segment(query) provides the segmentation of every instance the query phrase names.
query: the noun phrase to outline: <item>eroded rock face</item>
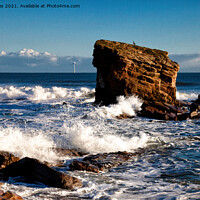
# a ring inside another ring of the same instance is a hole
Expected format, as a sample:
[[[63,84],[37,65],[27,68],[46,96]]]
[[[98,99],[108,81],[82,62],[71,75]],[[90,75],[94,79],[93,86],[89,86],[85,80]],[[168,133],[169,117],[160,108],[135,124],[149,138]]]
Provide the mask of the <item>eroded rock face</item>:
[[[97,79],[95,99],[96,103],[102,103],[103,105],[107,105],[116,102],[116,97],[120,95],[124,95],[126,96],[130,95],[135,94],[144,100],[153,101],[164,102],[172,104],[176,101],[176,81],[177,73],[179,69],[179,65],[168,58],[168,52],[154,49],[147,48],[129,44],[105,40],[99,40],[94,44],[93,60],[93,64],[97,69]]]

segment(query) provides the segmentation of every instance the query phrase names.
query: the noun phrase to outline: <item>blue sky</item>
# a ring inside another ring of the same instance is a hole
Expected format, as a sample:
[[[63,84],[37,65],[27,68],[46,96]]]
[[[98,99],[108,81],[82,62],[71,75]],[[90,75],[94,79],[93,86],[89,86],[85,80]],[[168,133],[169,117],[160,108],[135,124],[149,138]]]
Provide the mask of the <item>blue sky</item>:
[[[11,52],[17,52],[22,49],[32,49],[39,52],[49,52],[54,55],[62,57],[71,56],[86,57],[84,58],[92,57],[93,47],[96,40],[101,39],[106,39],[130,43],[134,40],[138,45],[165,50],[174,55],[178,54],[183,55],[193,54],[197,55],[197,61],[200,57],[200,11],[200,0],[47,0],[1,0],[0,4],[11,3],[16,3],[19,7],[21,3],[23,4],[66,4],[79,4],[81,8],[72,8],[68,9],[60,8],[59,9],[53,8],[50,9],[46,8],[33,9],[29,8],[8,9],[4,8],[0,8],[0,51]],[[200,70],[197,63],[194,70]]]

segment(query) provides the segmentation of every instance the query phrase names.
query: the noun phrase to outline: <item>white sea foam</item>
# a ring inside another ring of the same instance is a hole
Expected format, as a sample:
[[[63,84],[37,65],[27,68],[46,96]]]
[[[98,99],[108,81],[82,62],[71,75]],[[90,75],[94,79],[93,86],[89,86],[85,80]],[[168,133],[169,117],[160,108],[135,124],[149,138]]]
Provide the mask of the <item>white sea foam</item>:
[[[42,131],[40,132],[31,133],[23,132],[21,129],[17,128],[7,128],[3,129],[1,126],[0,133],[0,150],[3,151],[7,151],[13,153],[13,154],[22,158],[27,156],[28,157],[39,159],[41,161],[56,162],[58,159],[58,157],[52,149],[56,146],[51,137],[46,136]]]
[[[142,106],[142,101],[138,98],[134,96],[127,97],[119,96],[117,104],[108,106],[108,107],[104,106],[96,108],[92,111],[87,114],[87,119],[86,124],[80,120],[71,121],[71,123],[65,123],[64,126],[66,141],[68,141],[68,145],[74,148],[78,148],[85,152],[96,153],[103,152],[126,151],[130,151],[136,149],[140,147],[145,147],[149,138],[145,133],[140,133],[139,135],[130,137],[120,135],[113,130],[111,126],[105,126],[104,121],[105,119],[109,119],[111,118],[116,119],[116,117],[122,114],[126,114],[130,116],[135,116],[137,111],[140,110],[141,104]]]
[[[109,128],[109,133],[106,133],[106,131],[101,130],[101,126],[96,125],[95,127],[93,126],[84,125],[79,122],[79,123],[74,125],[70,127],[65,124],[64,128],[66,132],[66,139],[73,148],[78,148],[85,152],[94,153],[106,152],[127,151],[131,151],[140,147],[145,147],[149,138],[145,133],[140,133],[139,136],[132,136],[132,137],[116,135],[117,134],[112,134],[110,129]]]
[[[179,100],[194,100],[198,98],[198,94],[196,93],[190,93],[178,92],[177,90],[176,94],[176,98]]]
[[[8,86],[6,87],[0,87],[0,99],[23,99],[27,97],[27,95],[21,88],[17,88],[13,86]]]
[[[93,90],[86,88],[81,88],[78,90],[65,88],[59,87],[43,88],[42,86],[26,87],[19,87],[11,86],[7,86],[5,87],[0,87],[0,99],[5,100],[14,100],[25,99],[33,101],[42,101],[55,99],[70,98],[76,98],[87,95],[94,92],[94,88]]]
[[[118,102],[118,103],[113,105],[107,106],[103,106],[95,109],[95,111],[87,115],[90,117],[95,117],[99,116],[103,118],[112,118],[118,116],[122,114],[126,114],[130,116],[135,116],[137,111],[139,111],[141,108],[142,102],[143,101],[134,95],[129,97],[119,96],[117,100]]]

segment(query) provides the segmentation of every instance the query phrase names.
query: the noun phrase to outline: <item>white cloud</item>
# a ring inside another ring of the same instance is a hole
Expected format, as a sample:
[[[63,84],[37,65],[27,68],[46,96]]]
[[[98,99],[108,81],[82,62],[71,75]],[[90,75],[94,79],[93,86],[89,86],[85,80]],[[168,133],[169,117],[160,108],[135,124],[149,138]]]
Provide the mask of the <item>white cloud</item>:
[[[92,58],[77,57],[73,56],[68,56],[62,57],[54,55],[48,52],[41,53],[32,49],[25,49],[25,48],[21,50],[16,52],[9,52],[1,51],[0,54],[0,72],[73,72],[73,62],[77,62],[77,72],[95,72],[96,70],[92,65]]]
[[[178,62],[180,66],[180,72],[200,72],[200,54],[196,53],[197,54],[172,54],[168,56],[174,61]]]
[[[21,50],[16,52],[10,52],[0,51],[0,72],[73,72],[73,62],[77,63],[76,68],[77,66],[76,72],[96,72],[96,68],[92,67],[92,57],[87,58],[83,57],[68,56],[62,57],[54,55],[46,51],[46,52],[41,53],[32,49],[27,49],[25,48]],[[168,55],[172,60],[179,63],[180,67],[180,72],[200,72],[200,54],[174,54]]]
[[[49,56],[52,55],[48,52],[43,52],[45,53],[43,54],[48,56],[49,54]]]
[[[50,60],[54,62],[55,62],[59,59],[56,57],[51,57]]]
[[[1,51],[0,56],[5,55],[6,55],[6,52],[5,51]]]

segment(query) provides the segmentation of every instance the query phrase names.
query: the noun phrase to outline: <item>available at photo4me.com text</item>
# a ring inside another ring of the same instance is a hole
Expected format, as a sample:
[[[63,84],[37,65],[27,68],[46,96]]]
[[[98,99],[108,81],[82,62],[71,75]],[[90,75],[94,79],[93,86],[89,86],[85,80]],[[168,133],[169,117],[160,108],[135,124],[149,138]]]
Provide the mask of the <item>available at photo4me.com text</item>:
[[[41,4],[37,3],[27,3],[29,4],[25,3],[0,3],[0,9],[19,9],[32,8],[39,9],[39,8],[43,9],[45,8],[50,9],[57,8],[57,9],[59,8],[76,9],[81,7],[80,4],[69,4],[61,3],[63,4],[59,3],[44,3],[46,4],[40,3]]]

